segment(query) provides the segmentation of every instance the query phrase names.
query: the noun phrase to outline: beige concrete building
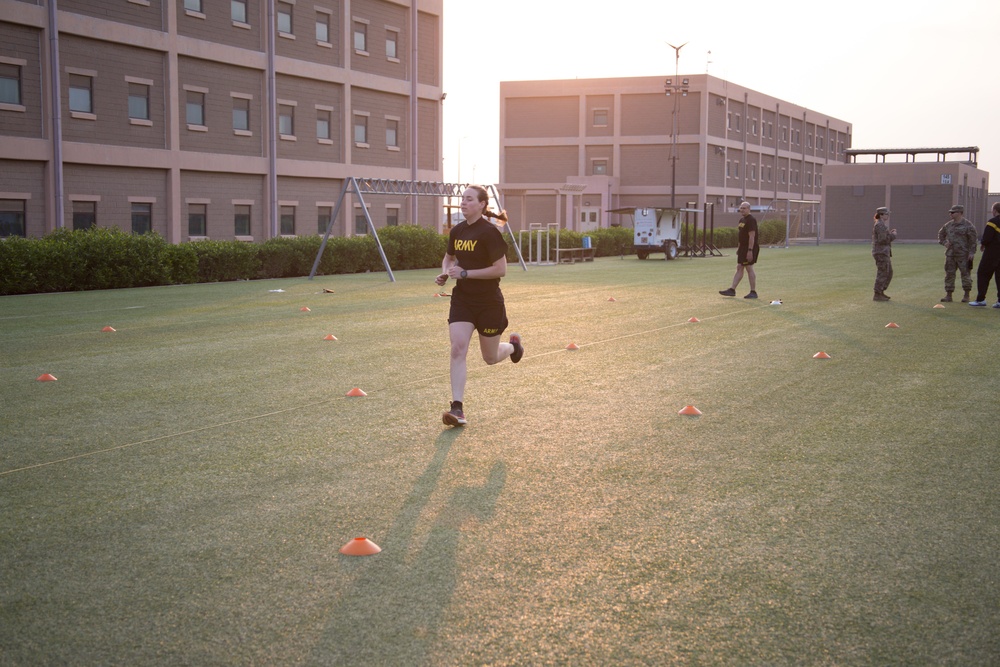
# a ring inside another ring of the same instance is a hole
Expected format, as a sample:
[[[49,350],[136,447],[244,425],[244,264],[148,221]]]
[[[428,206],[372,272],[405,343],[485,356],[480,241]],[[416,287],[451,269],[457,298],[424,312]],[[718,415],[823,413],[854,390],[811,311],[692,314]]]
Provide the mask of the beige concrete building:
[[[57,0],[0,0],[0,235],[39,236],[58,227],[116,227],[137,232],[153,230],[174,243],[203,238],[259,241],[279,235],[305,235],[325,231],[346,177],[441,181],[442,0]],[[375,226],[415,223],[437,226],[440,200],[396,195],[365,198]],[[334,234],[366,233],[358,202],[347,201],[333,227]]]
[[[616,223],[608,210],[632,206],[692,206],[703,211],[706,203],[713,206],[717,224],[732,224],[740,201],[784,211],[786,199],[820,201],[826,167],[844,163],[851,144],[852,124],[706,74],[665,78],[658,77],[510,82],[501,82],[500,175],[505,205],[515,225],[556,223],[565,228],[583,231]],[[804,209],[806,228],[819,226],[819,205]]]
[[[948,209],[955,204],[965,205],[965,216],[982,232],[991,204],[989,197],[989,173],[978,168],[978,147],[954,147],[949,148],[877,149],[848,150],[848,164],[831,166],[826,171],[823,200],[825,204],[823,239],[828,240],[870,240],[875,208],[887,205],[892,212],[892,226],[898,229],[898,242],[915,241],[937,241],[938,229],[949,220]]]

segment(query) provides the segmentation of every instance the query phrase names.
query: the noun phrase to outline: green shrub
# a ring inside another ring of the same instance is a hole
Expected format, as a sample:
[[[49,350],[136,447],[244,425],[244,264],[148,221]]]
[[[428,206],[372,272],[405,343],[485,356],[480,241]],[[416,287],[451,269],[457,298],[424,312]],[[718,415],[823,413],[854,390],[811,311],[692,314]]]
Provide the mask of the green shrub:
[[[194,252],[197,262],[197,282],[218,282],[255,279],[260,275],[262,265],[260,247],[254,244],[238,241],[225,241],[204,240],[183,244]]]

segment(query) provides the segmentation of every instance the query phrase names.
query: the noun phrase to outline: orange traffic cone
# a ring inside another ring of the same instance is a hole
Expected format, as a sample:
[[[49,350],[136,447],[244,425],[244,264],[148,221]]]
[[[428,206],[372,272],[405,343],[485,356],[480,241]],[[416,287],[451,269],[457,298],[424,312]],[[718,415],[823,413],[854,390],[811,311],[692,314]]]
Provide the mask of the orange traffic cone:
[[[364,556],[377,554],[382,550],[379,546],[365,537],[356,537],[341,548],[340,553],[351,556]]]
[[[822,351],[819,352],[813,355],[814,360],[815,359],[827,359],[832,358],[826,352]]]
[[[683,415],[698,416],[702,414],[702,412],[692,405],[687,405],[677,413]]]
[[[36,378],[37,381],[46,382],[56,381],[58,379],[49,373],[45,373]]]
[[[109,332],[114,332],[117,330],[110,326],[105,326],[102,330],[102,332],[108,333]]]
[[[688,321],[690,323],[697,323],[701,321],[699,319],[695,317],[691,317]]]
[[[885,324],[885,328],[899,328],[899,325],[893,322],[891,322],[886,325]]]
[[[329,334],[323,338],[325,339],[323,340],[331,341],[335,341],[339,340],[332,334]]]
[[[565,350],[579,350],[580,348],[576,343],[572,342],[571,342],[566,346]]]
[[[359,388],[355,387],[350,390],[345,396],[352,397],[362,397],[367,396],[366,392],[365,392]]]

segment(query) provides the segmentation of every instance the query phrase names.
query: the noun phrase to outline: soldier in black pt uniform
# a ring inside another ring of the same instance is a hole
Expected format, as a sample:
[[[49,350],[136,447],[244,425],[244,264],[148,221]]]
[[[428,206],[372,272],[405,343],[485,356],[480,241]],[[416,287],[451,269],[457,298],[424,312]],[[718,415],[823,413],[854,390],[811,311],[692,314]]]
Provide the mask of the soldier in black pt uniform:
[[[489,193],[481,186],[470,186],[462,195],[461,210],[465,218],[450,231],[447,251],[442,263],[442,273],[437,276],[436,283],[442,287],[450,277],[458,280],[452,292],[449,320],[449,332],[451,344],[450,369],[452,400],[449,410],[441,415],[445,425],[458,426],[466,424],[463,401],[467,377],[467,355],[473,332],[478,332],[482,357],[486,363],[492,365],[509,358],[514,364],[520,361],[524,351],[519,333],[512,333],[507,344],[499,338],[508,325],[503,294],[500,289],[500,279],[505,275],[507,244],[499,230],[487,218],[507,220],[505,212],[495,213],[488,208]]]

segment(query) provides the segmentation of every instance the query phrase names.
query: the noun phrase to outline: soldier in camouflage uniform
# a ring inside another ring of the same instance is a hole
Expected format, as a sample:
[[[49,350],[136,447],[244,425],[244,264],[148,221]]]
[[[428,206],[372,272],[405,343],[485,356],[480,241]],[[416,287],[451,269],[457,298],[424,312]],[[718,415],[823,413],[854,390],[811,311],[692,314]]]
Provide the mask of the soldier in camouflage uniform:
[[[888,207],[879,207],[875,212],[872,236],[872,253],[877,269],[874,287],[874,301],[887,301],[891,298],[884,293],[892,279],[893,273],[891,261],[891,243],[896,237],[896,229],[889,229],[886,223],[890,214]]]
[[[951,302],[955,284],[955,275],[956,269],[960,271],[964,295],[963,302],[969,302],[969,294],[972,287],[971,274],[969,267],[974,256],[978,240],[978,236],[975,227],[964,216],[964,205],[954,205],[949,210],[951,218],[939,231],[938,236],[939,244],[946,246],[945,279],[946,296],[940,300],[944,302]]]

